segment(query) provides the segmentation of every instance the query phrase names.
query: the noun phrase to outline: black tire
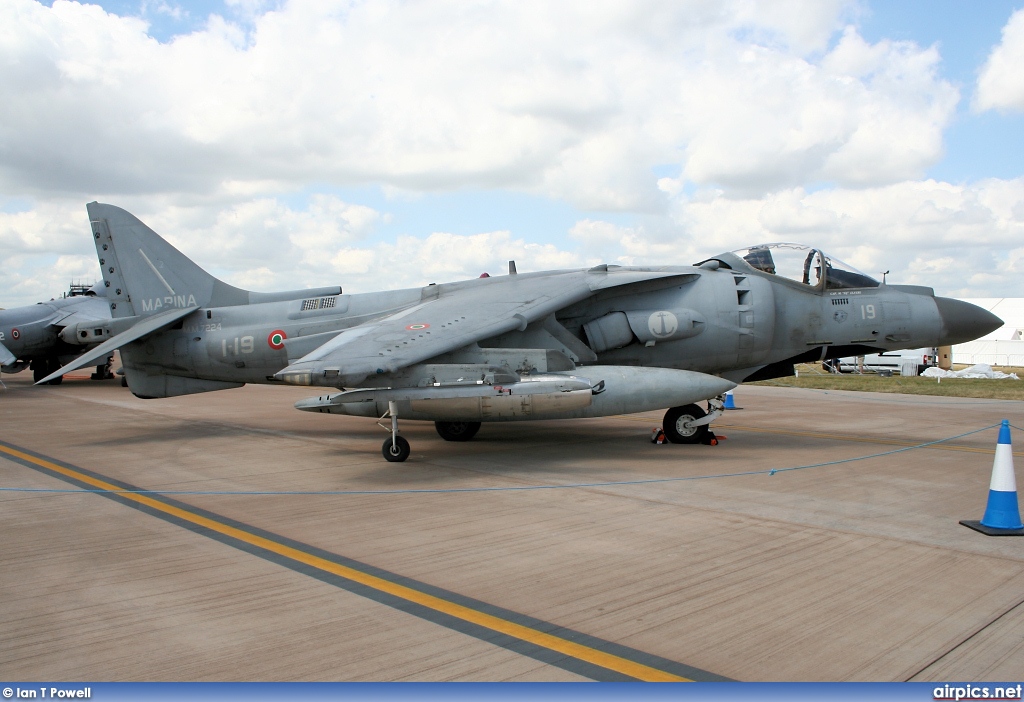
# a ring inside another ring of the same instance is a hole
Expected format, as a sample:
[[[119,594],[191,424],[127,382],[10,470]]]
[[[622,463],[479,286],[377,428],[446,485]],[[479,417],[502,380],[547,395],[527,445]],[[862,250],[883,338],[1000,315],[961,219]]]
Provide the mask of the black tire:
[[[107,380],[115,378],[111,372],[111,368],[109,364],[96,365],[96,371],[90,376],[92,380]]]
[[[481,422],[435,421],[435,427],[437,432],[445,441],[462,442],[469,441],[477,434],[481,427]]]
[[[51,373],[59,369],[61,366],[59,359],[53,358],[39,358],[32,361],[33,379],[35,383],[38,383],[44,378]],[[47,382],[48,385],[59,385],[63,380],[63,375]]]
[[[61,368],[61,361],[57,358],[53,358],[49,360],[47,374],[57,371]],[[63,376],[59,376],[47,382],[50,385],[60,385],[63,380]]]
[[[409,456],[411,452],[411,448],[409,442],[401,436],[396,436],[393,441],[390,437],[385,441],[382,447],[382,454],[388,462],[404,462]]]
[[[702,442],[704,433],[709,432],[708,425],[688,428],[683,425],[691,421],[698,420],[706,416],[706,412],[697,405],[691,404],[689,405],[670,408],[665,414],[663,422],[663,428],[666,437],[671,443],[680,444],[696,444]]]

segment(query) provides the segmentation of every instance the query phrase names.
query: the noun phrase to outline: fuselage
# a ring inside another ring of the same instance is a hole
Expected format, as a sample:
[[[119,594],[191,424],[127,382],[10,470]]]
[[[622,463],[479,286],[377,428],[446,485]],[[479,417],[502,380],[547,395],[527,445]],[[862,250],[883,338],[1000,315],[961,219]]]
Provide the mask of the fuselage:
[[[760,271],[685,266],[672,269],[691,276],[688,282],[667,287],[652,284],[648,290],[606,291],[562,310],[555,315],[566,330],[595,351],[592,358],[572,358],[579,365],[594,364],[672,368],[721,375],[737,382],[761,375],[769,377],[774,366],[877,351],[944,344],[949,334],[931,289],[889,285],[839,290],[816,289]],[[488,279],[385,292],[337,295],[196,310],[171,328],[124,348],[125,365],[140,371],[236,383],[273,383],[275,373],[344,330],[419,305],[433,298],[488,284]],[[480,347],[530,347],[530,328],[479,342]],[[375,386],[387,386],[389,377],[372,379]],[[603,345],[594,339],[607,326]],[[528,274],[536,277],[566,272]]]
[[[74,319],[76,323],[91,320],[104,323],[111,318],[105,299],[100,296],[76,295],[12,309],[0,310],[0,342],[18,361],[30,361],[37,358],[73,356],[82,352],[83,347],[64,342],[59,336],[67,320]]]

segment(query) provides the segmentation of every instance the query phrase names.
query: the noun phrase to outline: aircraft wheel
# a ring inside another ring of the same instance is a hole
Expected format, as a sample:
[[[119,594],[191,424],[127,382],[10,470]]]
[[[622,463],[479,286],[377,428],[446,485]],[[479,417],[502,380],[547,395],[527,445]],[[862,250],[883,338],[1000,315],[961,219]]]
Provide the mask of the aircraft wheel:
[[[61,366],[59,359],[40,358],[32,361],[31,367],[33,371],[33,381],[37,383],[54,371],[58,370]],[[46,384],[53,385],[59,385],[63,380],[63,376],[60,376],[50,381]]]
[[[394,440],[390,437],[385,441],[382,447],[382,453],[385,459],[389,462],[403,462],[408,458],[411,452],[411,448],[409,442],[401,436],[397,436]]]
[[[60,359],[54,358],[48,361],[46,373],[47,375],[57,370],[61,367]],[[59,376],[47,382],[50,385],[60,385],[63,380],[63,376]]]
[[[471,440],[477,433],[481,427],[481,422],[436,421],[435,426],[437,433],[446,441],[462,442]]]
[[[666,437],[670,442],[678,444],[696,444],[701,442],[703,433],[709,430],[707,426],[689,427],[685,426],[687,422],[698,420],[706,416],[706,412],[694,403],[689,405],[670,408],[666,413],[663,422],[663,427]]]

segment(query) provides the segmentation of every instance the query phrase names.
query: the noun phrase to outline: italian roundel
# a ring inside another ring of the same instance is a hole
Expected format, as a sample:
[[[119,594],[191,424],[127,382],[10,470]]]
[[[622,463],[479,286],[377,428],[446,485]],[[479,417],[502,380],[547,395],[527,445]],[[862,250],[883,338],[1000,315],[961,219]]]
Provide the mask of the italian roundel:
[[[284,348],[284,342],[287,337],[284,331],[280,330],[275,330],[268,335],[268,344],[272,349],[279,350]]]

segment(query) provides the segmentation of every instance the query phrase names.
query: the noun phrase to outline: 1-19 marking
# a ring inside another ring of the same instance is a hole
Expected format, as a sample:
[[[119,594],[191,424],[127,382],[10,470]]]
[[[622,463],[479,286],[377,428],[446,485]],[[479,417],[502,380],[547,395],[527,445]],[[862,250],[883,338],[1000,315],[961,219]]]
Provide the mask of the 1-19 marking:
[[[228,357],[229,355],[250,354],[254,352],[254,336],[244,336],[243,338],[235,337],[230,344],[228,339],[222,339],[222,357]]]

